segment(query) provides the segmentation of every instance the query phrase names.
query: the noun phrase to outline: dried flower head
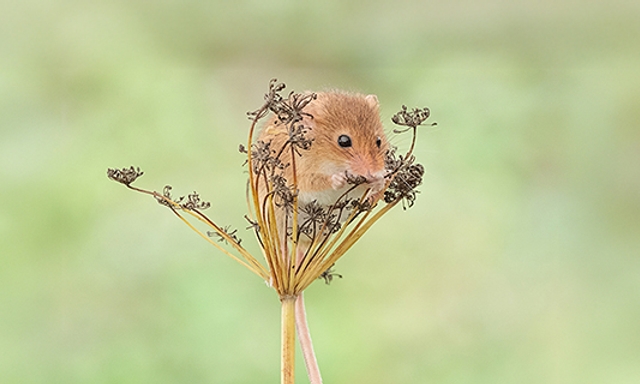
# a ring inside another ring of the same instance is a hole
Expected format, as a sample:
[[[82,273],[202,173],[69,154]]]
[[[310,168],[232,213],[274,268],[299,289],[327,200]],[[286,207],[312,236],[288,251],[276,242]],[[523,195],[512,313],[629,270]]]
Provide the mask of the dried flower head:
[[[386,184],[383,192],[373,195],[351,196],[350,192],[367,181],[364,177],[346,174],[346,182],[352,187],[331,205],[320,205],[315,201],[299,206],[297,179],[288,180],[285,170],[295,166],[296,156],[300,156],[314,144],[307,134],[310,129],[304,122],[314,117],[304,109],[318,97],[313,93],[290,93],[286,96],[281,95],[286,86],[274,79],[270,83],[262,106],[248,115],[252,121],[247,144],[239,146],[239,151],[247,156],[247,164],[251,165],[249,175],[249,214],[245,217],[263,249],[266,266],[242,247],[235,228],[219,226],[201,212],[212,205],[204,201],[197,192],[176,198],[172,197],[172,186],[166,185],[161,193],[141,189],[130,185],[144,173],[135,167],[108,170],[108,177],[134,190],[151,195],[161,204],[169,208],[202,236],[208,239],[210,235],[231,246],[239,255],[224,251],[229,255],[268,281],[281,296],[296,295],[320,276],[330,276],[330,267],[386,212],[401,201],[404,208],[413,206],[425,170],[412,155],[417,127],[424,123],[430,115],[429,108],[415,108],[410,110],[405,106],[391,118],[394,123],[408,129],[394,131],[400,133],[412,130],[413,134],[411,147],[407,153],[398,156],[396,148],[390,149],[385,158]],[[274,115],[277,123],[285,126],[289,138],[277,147],[270,141],[254,140],[255,125],[270,113]],[[184,213],[214,229],[204,234],[187,221]],[[286,225],[279,228],[275,215],[276,210],[285,210]],[[381,208],[377,204],[382,200],[387,204]],[[297,254],[297,248],[305,252],[303,256]]]
[[[227,236],[223,236],[219,233],[215,231],[207,231],[207,235],[210,237],[215,237],[220,242],[228,243],[227,239],[230,238],[234,240],[237,244],[241,244],[242,240],[238,237],[237,232],[237,228],[232,230],[230,225],[228,225],[222,228],[223,232],[227,234]]]
[[[397,112],[392,118],[392,121],[397,125],[409,127],[407,129],[415,128],[420,125],[429,118],[430,114],[429,108],[414,108],[410,111],[408,111],[407,107],[403,104],[401,111]],[[393,132],[400,133],[405,130],[396,130]]]
[[[284,83],[278,83],[277,79],[272,79],[269,84],[268,88],[268,92],[264,95],[265,102],[263,107],[251,112],[247,112],[248,118],[251,120],[257,120],[261,119],[268,114],[269,111],[274,109],[278,105],[282,102],[283,99],[280,93],[286,86]]]
[[[319,279],[323,279],[325,280],[325,284],[329,285],[333,280],[335,278],[343,278],[343,276],[333,271],[334,265],[331,266],[331,267],[322,273],[319,277]]]
[[[264,98],[265,102],[262,107],[254,111],[246,113],[250,120],[258,121],[268,114],[268,112],[273,112],[280,123],[287,125],[296,123],[302,120],[303,116],[307,114],[303,110],[311,101],[317,98],[316,93],[300,94],[292,92],[285,98],[280,93],[286,86],[285,84],[277,81],[277,79],[272,79],[269,84],[269,88]]]
[[[265,171],[269,174],[273,174],[275,171],[284,169],[285,165],[275,154],[275,152],[271,148],[271,142],[266,142],[259,140],[254,144],[252,146],[252,162],[253,173],[260,173]]]
[[[403,199],[403,208],[405,209],[413,206],[417,193],[420,193],[416,189],[422,182],[422,178],[424,174],[424,167],[420,164],[405,164],[399,168],[384,194],[384,201],[387,203],[391,203],[399,199]]]
[[[201,210],[208,209],[211,204],[205,201],[202,201],[198,193],[195,191],[191,194],[187,195],[187,199],[184,203],[180,204],[183,209],[190,210]]]
[[[132,166],[128,168],[117,169],[113,169],[109,168],[107,171],[107,177],[115,181],[128,186],[132,183],[138,178],[144,174],[139,167],[135,168]]]
[[[178,205],[183,201],[184,197],[184,196],[178,198],[174,200],[171,194],[172,188],[174,188],[170,185],[166,185],[163,189],[162,195],[156,196],[156,199],[159,204],[166,206],[171,208],[174,205]]]
[[[401,201],[405,209],[413,205],[424,174],[424,167],[416,162],[413,153],[417,128],[429,118],[429,108],[416,108],[409,110],[405,105],[391,120],[406,129],[393,130],[395,133],[412,132],[411,146],[406,153],[399,155],[396,148],[390,148],[385,157],[385,186],[380,192],[366,188],[366,177],[345,173],[348,189],[331,204],[320,204],[316,201],[300,205],[295,161],[314,145],[308,134],[311,128],[306,124],[314,118],[305,108],[318,97],[313,93],[289,93],[286,97],[281,94],[286,86],[274,79],[270,81],[262,107],[248,113],[251,124],[246,145],[239,145],[239,152],[245,154],[249,170],[248,201],[249,213],[244,216],[249,224],[246,230],[253,230],[262,251],[260,257],[254,256],[242,246],[237,230],[229,226],[220,226],[203,213],[211,204],[202,200],[197,192],[176,198],[172,197],[172,187],[166,184],[161,193],[136,187],[131,184],[144,173],[138,168],[107,169],[108,177],[130,189],[149,195],[168,208],[187,225],[215,247],[262,278],[277,292],[283,303],[283,320],[287,311],[291,311],[293,300],[316,279],[323,279],[327,285],[334,279],[343,277],[333,271],[334,265],[364,234],[374,223]],[[254,136],[258,122],[268,116],[289,136],[280,141],[256,140]],[[283,362],[286,348],[288,358],[292,358],[291,334],[287,334],[287,345],[283,344]],[[283,339],[293,323],[283,321]],[[283,373],[288,375],[287,383],[292,382],[292,374],[283,364]],[[208,227],[209,231],[202,231],[195,226],[199,223]],[[366,192],[354,196],[356,190]],[[283,212],[284,220],[276,218]]]
[[[289,135],[288,144],[295,150],[296,154],[301,155],[301,150],[309,150],[311,146],[313,140],[307,137],[307,133],[310,128],[302,124],[291,124],[289,131]]]

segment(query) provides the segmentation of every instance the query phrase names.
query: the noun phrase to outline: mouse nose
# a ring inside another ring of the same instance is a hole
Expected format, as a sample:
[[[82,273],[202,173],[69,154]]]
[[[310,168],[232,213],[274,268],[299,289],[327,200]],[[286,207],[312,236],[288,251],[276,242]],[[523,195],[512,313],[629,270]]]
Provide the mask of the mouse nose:
[[[371,187],[374,193],[379,191],[384,187],[385,183],[385,173],[384,171],[378,172],[373,173],[369,171],[367,171],[366,175],[364,175],[366,181]]]
[[[373,183],[380,179],[381,177],[380,175],[374,174],[370,171],[367,171],[365,175],[362,176],[366,179],[367,184],[368,183]]]
[[[367,182],[371,183],[376,181],[379,179],[384,178],[385,174],[384,165],[382,162],[377,159],[369,158],[363,155],[355,157],[350,163],[348,167],[350,172],[355,175],[361,176],[365,178]]]

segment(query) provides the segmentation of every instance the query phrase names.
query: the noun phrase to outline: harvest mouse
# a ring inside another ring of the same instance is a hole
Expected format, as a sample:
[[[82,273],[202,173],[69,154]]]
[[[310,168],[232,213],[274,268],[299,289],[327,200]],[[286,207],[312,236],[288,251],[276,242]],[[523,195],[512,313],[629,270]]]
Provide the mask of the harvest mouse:
[[[384,158],[389,146],[379,115],[379,104],[376,95],[366,95],[336,91],[316,93],[317,98],[313,100],[303,109],[304,115],[302,124],[310,128],[304,137],[312,140],[310,149],[299,151],[295,161],[299,206],[315,201],[320,205],[327,206],[336,202],[352,185],[347,182],[349,177],[362,177],[366,181],[350,194],[358,198],[368,189],[368,198],[381,192],[385,184],[385,169]],[[271,148],[276,151],[283,146],[289,137],[287,127],[272,118],[263,129],[258,139],[267,142],[271,142]],[[290,185],[293,181],[293,168],[290,164],[284,170],[284,177]],[[291,163],[291,154],[281,156],[284,162]]]
[[[282,123],[275,117],[271,118],[262,130],[257,140],[267,146],[270,156],[279,156],[282,176],[286,181],[286,192],[295,184],[297,188],[298,206],[302,207],[316,203],[319,208],[333,214],[328,208],[344,197],[358,200],[362,197],[374,201],[382,194],[386,184],[385,155],[390,147],[379,116],[379,104],[376,96],[333,91],[319,93],[302,109],[302,121],[293,125],[308,127],[303,140],[310,140],[310,147],[301,150],[292,149],[291,145],[281,152],[290,137],[290,125]],[[311,384],[321,384],[322,380],[315,357],[307,324],[303,296],[301,291],[295,300],[295,322]],[[275,216],[279,234],[288,233],[292,225],[290,213],[283,204],[278,207],[276,202]],[[311,249],[314,240],[318,239],[313,230],[313,236],[302,236],[298,239],[296,264],[300,265],[306,257],[306,251]],[[264,208],[267,194],[266,182],[271,183],[270,191],[275,194],[274,180],[259,176],[258,186],[260,203]],[[298,217],[299,228],[312,214],[300,207]],[[339,209],[337,223],[346,220],[346,213]],[[352,182],[355,177],[365,181],[355,188]],[[282,235],[283,249],[286,249],[286,240]],[[343,196],[350,190],[349,195]]]

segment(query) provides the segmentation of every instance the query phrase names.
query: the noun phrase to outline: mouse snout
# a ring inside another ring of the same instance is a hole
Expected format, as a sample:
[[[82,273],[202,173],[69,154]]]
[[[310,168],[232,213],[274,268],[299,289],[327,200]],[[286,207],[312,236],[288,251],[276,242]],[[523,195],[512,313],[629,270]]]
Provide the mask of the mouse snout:
[[[378,191],[384,188],[386,171],[384,169],[380,170],[376,166],[372,167],[370,163],[372,161],[363,161],[363,159],[356,159],[360,161],[355,161],[350,164],[350,168],[348,172],[353,175],[363,177],[366,183],[373,190]]]
[[[373,192],[378,192],[384,187],[385,183],[385,171],[371,173],[370,171],[364,176],[366,181],[370,186]]]
[[[383,179],[384,179],[384,172],[375,172],[367,171],[367,172],[359,176],[363,176],[367,183],[374,183],[378,182]]]

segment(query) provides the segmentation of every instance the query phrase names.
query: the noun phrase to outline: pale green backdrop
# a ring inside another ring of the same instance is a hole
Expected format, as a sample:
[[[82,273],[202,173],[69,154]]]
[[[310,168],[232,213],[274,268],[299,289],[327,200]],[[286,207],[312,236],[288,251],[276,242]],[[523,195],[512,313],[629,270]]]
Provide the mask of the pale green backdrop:
[[[279,304],[275,293],[252,274],[211,247],[151,199],[129,191],[106,178],[106,167],[140,166],[146,172],[137,184],[154,190],[171,183],[178,194],[197,190],[213,204],[208,214],[239,229],[246,245],[254,242],[243,221],[245,177],[238,148],[249,126],[244,112],[259,107],[269,79],[276,76],[297,91],[336,87],[378,94],[385,123],[402,104],[431,107],[437,127],[421,130],[416,154],[427,170],[415,208],[389,213],[336,267],[344,277],[329,286],[317,281],[306,293],[310,323],[325,383],[577,383],[640,383],[640,6],[637,1],[315,1],[3,1],[0,5],[0,299],[0,383],[277,383],[279,379]],[[298,358],[298,382],[306,383],[303,365]],[[402,148],[406,138],[393,139]]]

